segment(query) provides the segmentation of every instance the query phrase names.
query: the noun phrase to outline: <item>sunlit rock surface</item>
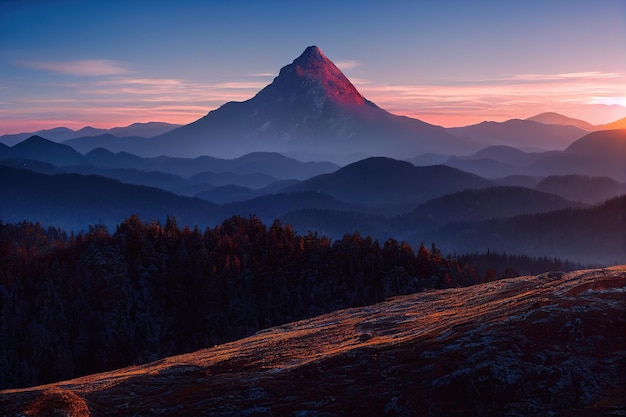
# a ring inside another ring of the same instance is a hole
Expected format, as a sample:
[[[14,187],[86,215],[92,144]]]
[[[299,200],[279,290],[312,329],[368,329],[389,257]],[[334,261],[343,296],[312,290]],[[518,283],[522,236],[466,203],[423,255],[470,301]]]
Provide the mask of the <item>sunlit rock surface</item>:
[[[187,415],[192,416],[614,416],[626,415],[626,266],[515,278],[458,289],[432,291],[396,298],[373,306],[346,310],[267,330],[242,340],[148,364],[39,387],[0,392],[0,415],[13,416],[109,416]]]

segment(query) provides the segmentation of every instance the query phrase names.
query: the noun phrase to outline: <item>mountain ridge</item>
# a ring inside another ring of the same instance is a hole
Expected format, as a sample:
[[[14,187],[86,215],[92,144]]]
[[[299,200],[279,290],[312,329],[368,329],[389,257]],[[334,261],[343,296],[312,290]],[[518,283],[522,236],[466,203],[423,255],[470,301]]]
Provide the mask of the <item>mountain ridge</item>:
[[[9,158],[18,158],[27,159],[50,163],[56,166],[65,166],[88,165],[89,163],[85,157],[70,146],[54,142],[36,135],[34,135],[24,140],[9,148],[0,151],[0,159]]]
[[[596,129],[596,126],[583,120],[573,118],[554,112],[544,112],[528,118],[524,120],[529,120],[545,124],[568,125],[574,126],[586,130],[591,131]]]
[[[114,227],[127,217],[134,213],[146,218],[153,218],[162,221],[168,216],[175,216],[183,223],[191,225],[209,226],[219,221],[219,213],[217,205],[205,200],[181,196],[158,188],[140,185],[133,185],[97,175],[67,174],[63,173],[48,175],[22,169],[0,166],[0,192],[3,202],[0,208],[0,218],[5,222],[37,221],[48,226],[60,227],[77,232],[81,230],[88,230],[90,225],[102,224],[108,227]]]
[[[181,125],[165,122],[136,122],[126,126],[109,128],[109,129],[86,126],[77,130],[70,129],[66,127],[58,127],[31,132],[25,132],[14,134],[6,134],[0,136],[0,142],[10,146],[14,145],[27,138],[35,135],[44,137],[49,140],[56,142],[61,142],[82,137],[102,135],[108,133],[116,137],[120,137],[137,136],[147,138],[161,134]]]
[[[555,175],[587,175],[597,177],[610,177],[621,182],[626,181],[626,169],[623,163],[626,158],[626,129],[615,129],[588,132],[561,151],[529,152],[508,146],[490,146],[470,155],[459,157],[450,157],[442,163],[450,166],[488,178],[495,178],[516,175],[548,176]]]
[[[609,123],[594,125],[583,120],[573,118],[554,112],[545,112],[525,119],[545,124],[562,125],[568,125],[577,127],[589,131],[624,129],[626,128],[626,117],[624,117]]]
[[[459,137],[465,137],[477,142],[483,142],[485,146],[498,145],[506,145],[529,151],[563,150],[573,142],[587,134],[587,131],[571,125],[546,124],[531,120],[512,119],[502,122],[487,121],[468,126],[446,129],[451,133]]]

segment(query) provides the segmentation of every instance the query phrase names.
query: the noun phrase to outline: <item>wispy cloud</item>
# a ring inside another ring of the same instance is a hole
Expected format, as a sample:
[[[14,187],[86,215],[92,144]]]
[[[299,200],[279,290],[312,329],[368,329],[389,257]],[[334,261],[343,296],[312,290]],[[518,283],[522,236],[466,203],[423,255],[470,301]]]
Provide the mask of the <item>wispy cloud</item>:
[[[86,60],[60,61],[22,61],[18,64],[25,67],[54,72],[61,74],[84,76],[90,77],[118,75],[125,74],[131,71],[121,63],[116,61],[99,59],[88,59]]]
[[[242,101],[250,98],[268,84],[267,80],[256,78],[225,80],[221,82],[205,82],[171,78],[132,77],[131,74],[107,74],[100,77],[89,77],[73,83],[46,82],[36,86],[28,85],[28,94],[15,94],[4,104],[0,104],[0,134],[11,127],[6,123],[12,120],[30,120],[34,121],[51,120],[63,120],[63,125],[74,128],[78,128],[88,125],[103,127],[119,126],[137,121],[161,120],[176,123],[188,123],[199,118],[228,101]],[[71,123],[66,119],[70,115],[75,119]],[[48,127],[62,124],[51,123]]]
[[[179,86],[184,82],[178,79],[158,78],[114,78],[112,79],[100,82],[100,84],[104,85],[108,84],[109,85],[121,84],[134,85],[159,86]]]
[[[345,61],[339,61],[335,62],[336,66],[343,71],[355,68],[359,66],[359,62],[355,60],[347,60]]]
[[[48,122],[47,127],[65,125],[76,129],[86,125],[105,127],[125,125],[137,121],[161,120],[177,123],[188,123],[229,101],[248,100],[271,81],[264,78],[276,74],[254,74],[211,82],[140,75],[113,61],[93,60],[64,62],[30,62],[30,67],[66,74],[82,75],[86,78],[67,80],[53,80],[37,85],[10,86],[0,104],[0,132],[25,121]],[[626,106],[623,87],[626,83],[626,73],[614,73],[589,71],[553,74],[507,74],[489,79],[426,80],[413,84],[387,84],[360,78],[350,79],[364,96],[392,113],[419,118],[428,122],[448,126],[459,126],[487,120],[500,121],[515,117],[528,117],[544,111],[556,111],[573,117],[584,118],[591,108],[597,109],[597,119],[587,119],[593,123],[608,122],[607,108],[617,109],[614,120],[623,116],[619,106]],[[73,119],[72,123],[67,120],[69,114]]]
[[[508,79],[515,81],[549,81],[566,80],[568,81],[573,80],[596,79],[611,79],[620,77],[620,75],[616,73],[608,73],[593,71],[589,71],[587,72],[557,73],[555,74],[513,74]]]
[[[252,74],[248,74],[248,76],[253,77],[275,77],[278,75],[274,73],[254,73]]]
[[[248,99],[261,89],[266,86],[268,82],[254,81],[228,81],[216,83],[208,83],[178,79],[110,77],[103,80],[96,80],[82,84],[80,87],[76,88],[76,92],[82,96],[97,100],[101,97],[114,97],[127,102],[156,102],[160,101],[169,102],[187,102],[191,103],[210,102],[218,102],[222,103],[227,101]]]
[[[253,89],[257,90],[265,87],[268,83],[260,82],[226,82],[220,83],[210,85],[214,88],[222,89],[247,89],[245,90]]]
[[[616,105],[621,106],[626,108],[626,99],[625,95],[620,97],[593,97],[590,103],[593,104],[601,104],[611,106]]]
[[[589,71],[585,72],[550,74],[516,74],[480,80],[455,80],[451,82],[429,82],[413,85],[405,84],[399,85],[378,83],[366,80],[353,80],[358,89],[369,99],[393,113],[410,116],[445,125],[458,125],[468,122],[476,123],[483,120],[504,120],[515,117],[528,117],[544,111],[560,111],[576,117],[575,112],[584,107],[601,104],[626,106],[626,98],[622,95],[626,84],[626,74]]]

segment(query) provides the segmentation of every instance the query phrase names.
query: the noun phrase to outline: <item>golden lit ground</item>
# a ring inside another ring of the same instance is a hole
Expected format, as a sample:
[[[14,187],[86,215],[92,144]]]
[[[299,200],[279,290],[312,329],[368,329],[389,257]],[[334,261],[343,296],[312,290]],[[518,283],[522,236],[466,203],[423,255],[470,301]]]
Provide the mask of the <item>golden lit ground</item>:
[[[470,416],[547,415],[600,416],[626,412],[626,296],[626,266],[515,278],[464,288],[427,292],[395,298],[373,306],[344,310],[266,330],[242,340],[151,363],[34,388],[0,391],[0,415],[54,415],[54,408],[72,416],[99,415],[319,416],[362,415]]]

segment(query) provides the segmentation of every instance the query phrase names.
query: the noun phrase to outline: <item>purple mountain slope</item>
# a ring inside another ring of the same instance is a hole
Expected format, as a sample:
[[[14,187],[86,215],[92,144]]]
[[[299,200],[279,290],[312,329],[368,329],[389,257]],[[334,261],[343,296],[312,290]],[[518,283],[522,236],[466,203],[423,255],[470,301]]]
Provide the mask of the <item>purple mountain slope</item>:
[[[622,129],[626,129],[626,117],[617,120],[610,123],[598,125],[593,125],[585,121],[569,117],[553,112],[545,112],[547,113],[542,113],[525,120],[528,120],[551,125],[574,126],[590,132],[592,131],[607,130]]]
[[[587,131],[591,131],[596,130],[596,126],[582,120],[569,117],[558,113],[552,112],[544,112],[528,118],[524,120],[534,121],[539,123],[553,125],[567,125],[574,126]]]
[[[419,120],[390,114],[363,97],[339,69],[315,45],[306,49],[302,55],[283,68],[273,82],[247,101],[227,103],[197,121],[154,138],[155,145],[150,152],[186,156],[205,154],[222,157],[235,157],[251,151],[274,151],[293,154],[364,155],[382,155],[396,157],[405,157],[426,152],[464,153],[470,149],[477,150],[472,144],[452,136],[441,127],[428,124]]]
[[[546,124],[531,120],[510,119],[504,122],[484,122],[474,125],[447,129],[450,133],[459,137],[481,142],[487,146],[500,145],[510,146],[529,151],[562,150],[589,132],[571,125],[564,125]]]

